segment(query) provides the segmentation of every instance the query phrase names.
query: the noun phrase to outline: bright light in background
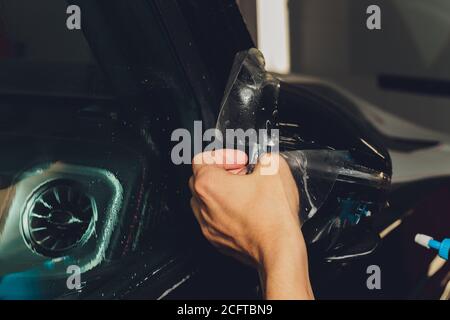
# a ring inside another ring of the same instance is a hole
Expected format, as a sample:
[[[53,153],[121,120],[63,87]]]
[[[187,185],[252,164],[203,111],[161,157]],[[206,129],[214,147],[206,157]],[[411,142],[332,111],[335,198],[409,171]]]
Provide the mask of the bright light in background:
[[[290,69],[290,52],[289,29],[288,0],[257,0],[257,20],[258,46],[265,56],[267,68],[268,70],[282,74],[289,73]]]

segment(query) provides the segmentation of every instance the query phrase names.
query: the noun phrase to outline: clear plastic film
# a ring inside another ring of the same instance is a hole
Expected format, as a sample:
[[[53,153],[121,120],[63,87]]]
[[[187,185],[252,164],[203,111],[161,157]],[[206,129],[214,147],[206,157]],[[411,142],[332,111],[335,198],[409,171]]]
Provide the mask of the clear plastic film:
[[[323,150],[294,150],[280,153],[288,163],[300,192],[300,202],[301,206],[300,219],[302,224],[314,217],[317,212],[326,201],[336,181],[344,181],[350,183],[357,183],[363,185],[370,185],[378,187],[384,187],[389,184],[389,177],[383,173],[356,164],[349,151]]]
[[[326,200],[333,187],[337,177],[337,169],[338,163],[333,154],[326,150],[298,150],[281,153],[286,160],[290,168],[299,189],[300,199],[300,220],[302,224],[315,215]]]
[[[248,51],[237,53],[225,92],[217,122],[216,128],[221,132],[223,137],[226,138],[228,129],[242,129],[243,131],[252,130],[258,131],[264,129],[269,131],[274,125],[274,117],[277,111],[277,107],[279,87],[279,80],[275,78],[265,70],[265,62],[262,53],[256,49],[251,49]],[[233,143],[235,148],[250,150],[249,163],[255,164],[259,155],[265,152],[264,147],[271,144],[266,141],[254,141],[255,145],[248,146],[244,140],[239,138]]]
[[[276,119],[278,104],[279,81],[269,74],[265,69],[264,59],[261,53],[255,48],[245,52],[238,53],[235,60],[223,100],[216,127],[225,138],[227,129],[241,129],[245,131],[251,129],[257,131],[263,129],[270,130],[276,126]],[[308,220],[315,216],[318,211],[326,201],[337,180],[344,180],[348,182],[367,184],[384,185],[389,182],[389,178],[382,173],[356,165],[348,151],[322,150],[294,150],[281,152],[282,156],[286,159],[299,189],[301,206],[300,219],[302,225]],[[257,140],[257,146],[250,146],[249,163],[248,172],[252,172],[253,166],[264,152],[268,152],[267,146],[278,144],[279,141],[265,141]],[[245,145],[245,141],[237,141],[234,146],[241,149]],[[269,139],[273,136],[269,134]]]

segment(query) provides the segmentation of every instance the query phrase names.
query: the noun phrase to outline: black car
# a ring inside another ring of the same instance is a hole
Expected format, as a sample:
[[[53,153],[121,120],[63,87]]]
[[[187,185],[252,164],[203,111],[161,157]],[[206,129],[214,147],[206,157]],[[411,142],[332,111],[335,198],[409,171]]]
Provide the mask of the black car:
[[[193,130],[194,120],[202,121],[205,128],[214,127],[236,54],[248,52],[254,46],[234,0],[76,0],[69,2],[58,0],[0,0],[0,207],[0,299],[96,299],[259,298],[258,278],[254,271],[220,255],[203,239],[189,207],[190,194],[187,184],[192,169],[188,165],[175,166],[171,160],[171,133],[178,128]],[[272,107],[276,112],[260,115],[271,119],[279,130],[281,151],[344,151],[354,170],[358,168],[378,174],[383,183],[373,183],[364,176],[356,177],[342,172],[334,177],[316,215],[304,223],[303,230],[309,248],[314,280],[321,283],[334,276],[340,268],[355,259],[373,253],[379,241],[378,233],[373,230],[373,220],[386,204],[385,195],[391,176],[391,161],[380,134],[360,115],[331,94],[318,91],[307,84],[293,85],[280,81]],[[81,29],[69,29],[66,25],[68,4],[81,8]],[[77,266],[81,274],[81,286],[71,290],[67,283],[71,266]]]

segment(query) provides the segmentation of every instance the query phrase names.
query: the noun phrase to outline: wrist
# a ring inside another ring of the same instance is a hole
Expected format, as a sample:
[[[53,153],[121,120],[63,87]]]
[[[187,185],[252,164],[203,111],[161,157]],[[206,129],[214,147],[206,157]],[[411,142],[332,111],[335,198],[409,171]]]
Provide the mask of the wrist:
[[[259,272],[266,299],[314,299],[309,277],[308,266],[308,261],[305,243],[299,228],[294,232],[287,233],[275,240],[263,250],[259,267]]]
[[[306,252],[306,248],[303,237],[300,230],[298,229],[292,232],[285,233],[273,239],[266,245],[260,249],[260,255],[259,268],[268,271],[278,268],[278,265],[288,260],[298,261],[301,260],[307,260]]]

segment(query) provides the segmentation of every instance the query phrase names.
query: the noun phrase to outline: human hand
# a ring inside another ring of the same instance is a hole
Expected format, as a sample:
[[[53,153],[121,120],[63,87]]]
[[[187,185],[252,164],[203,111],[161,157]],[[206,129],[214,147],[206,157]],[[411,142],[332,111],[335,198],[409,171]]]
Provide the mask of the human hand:
[[[287,164],[283,158],[278,155],[265,155],[257,165],[253,173],[246,176],[247,157],[243,152],[231,150],[218,150],[197,155],[193,161],[193,175],[189,182],[192,193],[191,206],[205,237],[220,250],[256,267],[260,273],[264,285],[266,298],[312,298],[312,291],[309,283],[306,247],[301,232],[298,214],[299,210],[299,196],[297,187]],[[278,170],[269,175],[264,174],[264,169],[275,164]]]

